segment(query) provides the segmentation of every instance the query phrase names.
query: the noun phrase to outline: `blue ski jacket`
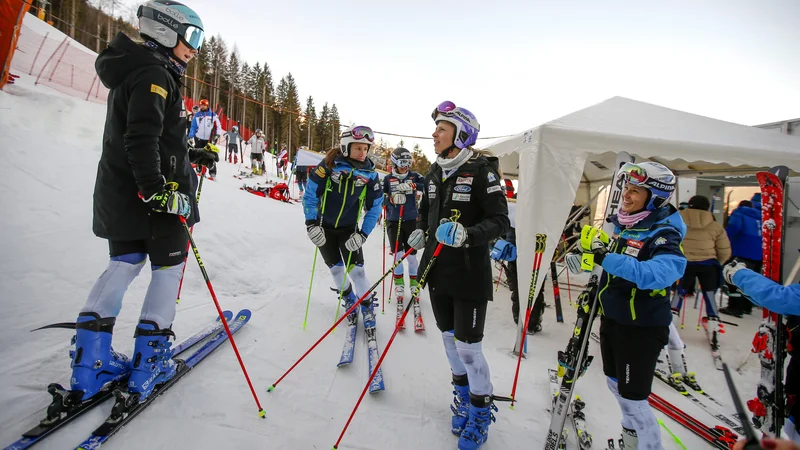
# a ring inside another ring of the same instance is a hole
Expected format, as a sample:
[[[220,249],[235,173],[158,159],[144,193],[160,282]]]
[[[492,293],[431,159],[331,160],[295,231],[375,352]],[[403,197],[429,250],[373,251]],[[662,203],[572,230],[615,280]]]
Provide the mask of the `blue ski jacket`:
[[[733,211],[729,219],[726,231],[730,241],[732,249],[732,256],[744,258],[757,261],[761,261],[763,257],[762,250],[762,238],[761,233],[762,223],[762,218],[761,211],[752,207],[740,206]]]
[[[783,286],[764,276],[758,273],[748,269],[741,269],[736,272],[733,277],[734,284],[754,303],[779,314],[790,315],[800,315],[800,284],[795,284]]]
[[[334,168],[326,167],[324,160],[310,172],[308,185],[303,198],[304,213],[306,221],[320,221],[323,228],[341,228],[356,227],[360,214],[360,207],[367,211],[363,218],[361,230],[366,236],[372,232],[380,216],[383,200],[383,196],[378,175],[371,160],[366,158],[362,168],[355,168],[348,159],[340,156],[334,162]]]
[[[623,325],[644,326],[668,326],[672,319],[669,288],[675,281],[683,276],[687,262],[681,247],[681,242],[686,233],[686,227],[678,211],[670,204],[655,211],[649,216],[631,228],[622,228],[615,215],[609,218],[616,226],[615,232],[618,237],[603,260],[602,265],[604,272],[600,280],[598,297],[602,315]]]
[[[416,220],[418,218],[417,197],[417,192],[422,193],[425,185],[423,177],[418,173],[410,171],[405,179],[401,179],[392,174],[386,175],[383,180],[383,193],[387,195],[386,206],[386,213],[388,221],[396,222],[400,220],[399,217],[400,205],[396,205],[391,202],[391,198],[392,194],[396,193],[396,187],[401,183],[410,183],[414,184],[414,191],[406,196],[406,202],[403,206],[403,214],[402,221]]]

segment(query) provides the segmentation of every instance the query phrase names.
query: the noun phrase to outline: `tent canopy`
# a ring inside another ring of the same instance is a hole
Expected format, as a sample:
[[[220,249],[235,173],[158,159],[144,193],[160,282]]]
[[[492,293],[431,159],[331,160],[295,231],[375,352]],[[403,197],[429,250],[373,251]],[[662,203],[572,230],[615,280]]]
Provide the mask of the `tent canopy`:
[[[584,191],[581,196],[588,200],[589,193],[609,184],[617,152],[626,151],[639,161],[649,160],[661,162],[680,175],[706,173],[720,174],[749,172],[777,165],[785,165],[794,171],[800,171],[800,139],[766,130],[718,120],[620,97],[615,97],[494,143],[487,148],[499,157],[503,173],[519,176],[516,218],[519,267],[531,268],[536,233],[545,233],[548,238],[544,260],[549,261],[561,234],[572,204],[580,187]],[[530,284],[530,271],[522,270],[518,285],[523,289]],[[541,287],[546,270],[541,270],[537,286]]]

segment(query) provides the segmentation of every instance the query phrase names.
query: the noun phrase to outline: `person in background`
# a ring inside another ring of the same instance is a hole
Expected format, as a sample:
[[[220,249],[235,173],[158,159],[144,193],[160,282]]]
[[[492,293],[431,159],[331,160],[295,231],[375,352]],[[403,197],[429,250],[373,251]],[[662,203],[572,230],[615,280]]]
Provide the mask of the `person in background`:
[[[256,175],[263,175],[264,169],[263,152],[265,148],[265,142],[260,129],[256,129],[255,132],[248,142],[250,146],[250,150],[252,173]]]
[[[695,294],[695,285],[699,281],[706,308],[706,314],[708,318],[709,332],[714,333],[719,331],[719,321],[715,296],[722,282],[721,271],[721,265],[728,261],[731,255],[731,248],[729,239],[722,226],[715,221],[710,209],[710,201],[706,196],[696,195],[689,199],[688,208],[679,212],[688,230],[682,244],[685,255],[688,262],[679,286],[673,297],[673,308],[680,310],[684,297]]]
[[[297,197],[302,200],[303,197],[308,185],[308,174],[311,168],[310,166],[295,166],[294,173],[295,171],[295,177],[298,187],[299,192]]]
[[[226,133],[227,144],[226,151],[226,158],[229,163],[238,164],[238,155],[239,147],[242,143],[243,140],[241,136],[238,131],[238,126],[233,126],[231,130]]]
[[[739,203],[738,207],[731,213],[726,231],[731,244],[733,257],[746,265],[750,269],[760,273],[763,257],[761,235],[762,219],[761,210],[754,207],[752,201],[745,200]],[[740,290],[735,285],[728,283],[728,307],[719,309],[721,313],[741,318],[743,314],[752,314],[752,303],[744,298]]]

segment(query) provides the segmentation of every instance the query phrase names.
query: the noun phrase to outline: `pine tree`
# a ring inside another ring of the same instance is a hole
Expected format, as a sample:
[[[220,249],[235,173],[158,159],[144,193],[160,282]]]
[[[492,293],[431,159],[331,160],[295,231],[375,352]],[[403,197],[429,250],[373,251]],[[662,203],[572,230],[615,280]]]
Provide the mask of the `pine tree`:
[[[309,148],[313,150],[314,130],[317,119],[312,95],[307,98],[304,114],[306,115],[303,119],[300,131],[301,135],[301,141],[306,143]]]
[[[333,140],[335,141],[335,145],[338,145],[340,138],[341,131],[340,126],[340,119],[338,111],[335,102],[330,109],[330,117],[329,119],[332,123],[332,132],[334,133]]]
[[[426,156],[422,151],[418,143],[414,145],[413,152],[413,162],[411,168],[412,171],[417,172],[423,175],[427,174],[430,170],[431,163]]]
[[[332,147],[331,136],[331,132],[332,128],[329,122],[330,116],[330,112],[327,101],[325,102],[316,125],[314,149],[325,152]]]

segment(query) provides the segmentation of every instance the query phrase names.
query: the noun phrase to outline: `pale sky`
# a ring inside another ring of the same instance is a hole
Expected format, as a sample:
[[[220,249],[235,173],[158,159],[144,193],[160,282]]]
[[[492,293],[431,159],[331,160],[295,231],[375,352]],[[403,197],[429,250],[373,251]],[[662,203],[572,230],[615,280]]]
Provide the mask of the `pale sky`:
[[[545,1],[338,1],[302,1],[182,0],[201,15],[208,35],[221,34],[231,48],[235,43],[246,62],[269,62],[275,84],[290,70],[297,82],[304,107],[307,95],[313,95],[318,112],[325,101],[337,103],[343,123],[365,124],[377,131],[429,137],[434,128],[429,114],[440,101],[449,100],[472,111],[481,123],[481,137],[514,134],[617,95],[731,122],[752,125],[800,117],[800,1],[794,0]],[[432,140],[418,142],[432,156]],[[394,145],[400,138],[382,136]],[[418,141],[404,139],[409,149]]]

